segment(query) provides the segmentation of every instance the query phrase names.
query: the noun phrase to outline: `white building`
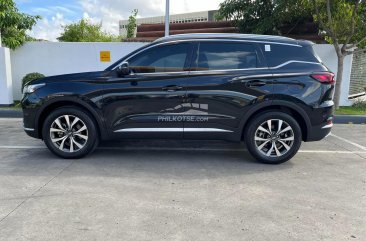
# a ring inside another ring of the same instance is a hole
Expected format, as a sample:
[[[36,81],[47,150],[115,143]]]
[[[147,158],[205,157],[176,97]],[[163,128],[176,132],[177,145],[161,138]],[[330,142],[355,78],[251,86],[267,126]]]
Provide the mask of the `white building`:
[[[9,49],[0,47],[0,105],[5,105],[12,104],[14,100],[20,100],[22,95],[21,90],[21,80],[27,73],[38,72],[48,76],[73,73],[103,70],[122,57],[146,44],[141,42],[113,42],[109,43],[61,42],[29,42],[13,51],[9,51]],[[348,106],[352,104],[355,99],[349,100],[350,96],[360,95],[364,93],[366,70],[366,52],[355,55],[349,55],[345,58],[344,65],[341,99],[340,106]],[[314,50],[332,72],[337,73],[337,57],[333,46],[328,44],[318,44],[314,46]],[[102,53],[109,52],[108,62],[102,59]]]
[[[170,23],[181,23],[198,22],[202,22],[215,21],[215,16],[214,16],[217,11],[218,10],[211,10],[209,11],[205,11],[189,13],[170,15]],[[137,21],[137,25],[146,24],[161,24],[165,22],[165,16],[156,16],[158,17],[138,18]],[[120,20],[119,23],[119,32],[121,36],[126,37],[127,35],[127,30],[128,20]]]

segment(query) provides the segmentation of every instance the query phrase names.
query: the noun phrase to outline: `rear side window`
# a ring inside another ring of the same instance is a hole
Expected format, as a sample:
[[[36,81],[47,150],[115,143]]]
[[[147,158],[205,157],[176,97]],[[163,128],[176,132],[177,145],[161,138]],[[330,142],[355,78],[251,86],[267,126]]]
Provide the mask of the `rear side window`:
[[[191,47],[191,43],[180,43],[178,44],[171,44],[162,46],[154,47],[143,52],[132,58],[128,61],[131,69],[136,73],[146,73],[169,72],[177,72],[184,71],[187,59],[189,55]]]
[[[315,62],[319,62],[319,61],[309,49],[305,47],[299,47],[286,45],[274,44],[266,45],[262,44],[262,50],[264,54],[267,61],[268,66],[270,67],[274,67],[280,65],[289,61],[298,61]]]
[[[230,69],[234,69],[257,68],[257,55],[254,46],[250,44],[234,43],[229,43],[201,42],[198,49],[196,59],[192,66],[193,71],[221,70]]]

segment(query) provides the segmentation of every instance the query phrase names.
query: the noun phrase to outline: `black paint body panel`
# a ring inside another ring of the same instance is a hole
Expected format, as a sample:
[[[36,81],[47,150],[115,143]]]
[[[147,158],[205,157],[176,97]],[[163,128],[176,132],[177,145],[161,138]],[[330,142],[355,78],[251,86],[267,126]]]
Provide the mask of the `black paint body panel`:
[[[104,71],[54,76],[33,81],[31,84],[45,83],[46,85],[33,93],[25,95],[22,100],[24,115],[24,126],[29,135],[36,138],[42,138],[41,133],[42,124],[48,113],[56,108],[64,106],[74,106],[85,109],[95,119],[102,139],[129,138],[175,138],[198,139],[220,139],[241,142],[244,129],[252,117],[261,111],[273,109],[288,112],[299,119],[303,132],[304,141],[313,141],[322,139],[330,132],[330,128],[322,129],[333,116],[332,107],[333,85],[320,83],[309,76],[315,72],[328,72],[329,70],[319,62],[309,63],[298,61],[272,67],[268,66],[265,56],[263,44],[299,45],[302,49],[310,47],[308,42],[281,40],[260,40],[246,39],[246,43],[252,41],[258,59],[257,68],[202,71],[192,68],[199,42],[209,40],[205,39],[194,39],[190,42],[192,51],[183,71],[175,73],[154,73],[119,76],[115,67],[136,54],[141,54],[146,49],[159,45],[170,44],[170,41],[158,41],[142,48],[128,55]],[[239,42],[243,39],[217,38],[209,41],[232,41]]]

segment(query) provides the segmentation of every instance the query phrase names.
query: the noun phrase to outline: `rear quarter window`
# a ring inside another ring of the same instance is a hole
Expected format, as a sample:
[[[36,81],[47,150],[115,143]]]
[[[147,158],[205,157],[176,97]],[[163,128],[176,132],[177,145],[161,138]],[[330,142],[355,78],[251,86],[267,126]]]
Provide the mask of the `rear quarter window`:
[[[219,70],[236,69],[257,68],[257,54],[254,46],[250,44],[237,43],[223,42],[201,42],[199,45],[197,55],[195,60],[193,64],[193,70],[196,71]]]
[[[318,63],[319,61],[313,53],[306,47],[301,46],[301,47],[285,45],[275,44],[263,44],[261,47],[269,67],[274,67],[280,65],[289,61],[299,61],[314,62]],[[270,45],[270,47],[267,46]]]

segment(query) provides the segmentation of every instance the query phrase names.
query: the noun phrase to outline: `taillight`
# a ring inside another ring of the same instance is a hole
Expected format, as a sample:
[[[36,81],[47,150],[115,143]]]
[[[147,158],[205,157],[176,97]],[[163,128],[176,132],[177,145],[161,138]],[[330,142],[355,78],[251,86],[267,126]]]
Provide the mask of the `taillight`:
[[[334,84],[335,83],[335,79],[333,78],[336,76],[332,73],[328,72],[323,72],[321,73],[315,73],[310,75],[312,78],[322,83],[330,84]]]

